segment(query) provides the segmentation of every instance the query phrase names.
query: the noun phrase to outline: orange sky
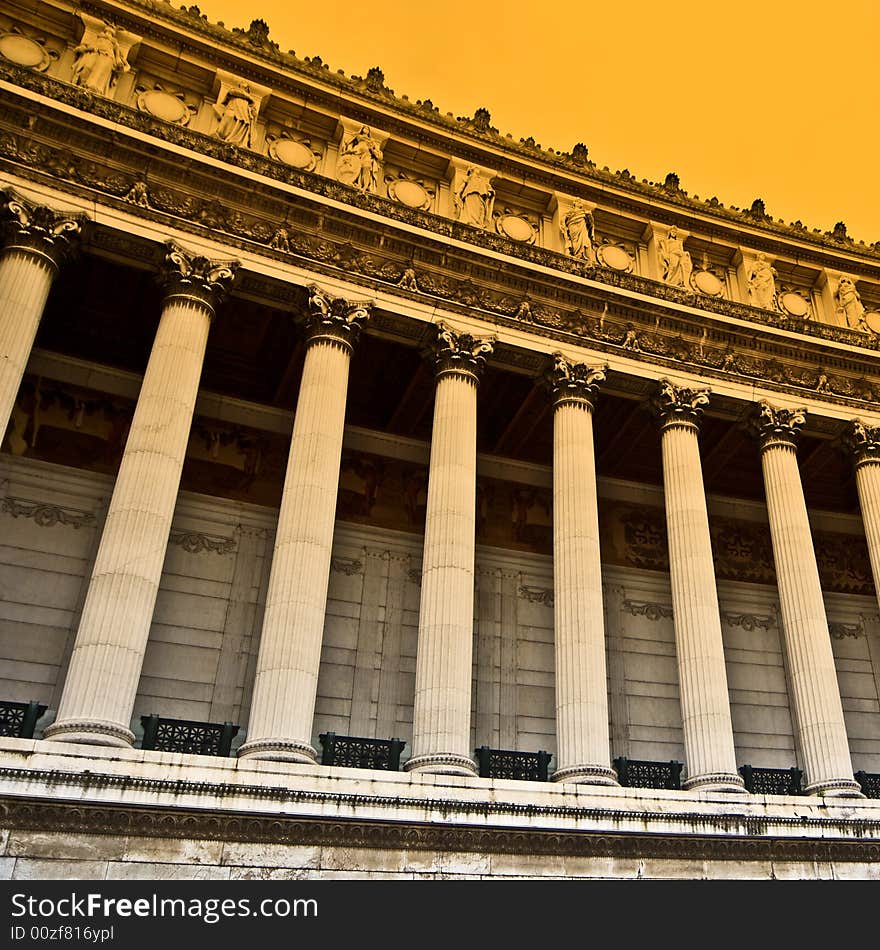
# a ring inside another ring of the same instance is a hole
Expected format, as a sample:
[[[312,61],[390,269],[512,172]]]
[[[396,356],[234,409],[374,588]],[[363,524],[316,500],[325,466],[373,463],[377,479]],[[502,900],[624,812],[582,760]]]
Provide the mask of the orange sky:
[[[871,243],[880,240],[880,188],[877,170],[880,159],[880,2],[876,0],[806,0],[741,0],[719,5],[703,0],[604,2],[489,0],[461,4],[385,1],[353,3],[262,0],[252,6],[232,0],[201,0],[201,9],[212,21],[244,27],[257,15],[269,22],[271,39],[302,57],[318,55],[335,70],[363,76],[371,65],[382,66],[388,87],[413,99],[430,98],[441,111],[470,116],[479,105],[490,109],[493,126],[517,139],[531,135],[541,144],[565,151],[583,140],[595,162],[657,182],[673,169],[690,195],[716,196],[727,205],[747,206],[760,195],[772,216],[826,230],[842,219],[853,237]]]

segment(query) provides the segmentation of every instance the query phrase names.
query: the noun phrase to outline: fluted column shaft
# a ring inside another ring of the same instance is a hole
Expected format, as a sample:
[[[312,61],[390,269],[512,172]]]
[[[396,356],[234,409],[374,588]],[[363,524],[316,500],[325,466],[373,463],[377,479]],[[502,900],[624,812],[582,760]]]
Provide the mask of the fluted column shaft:
[[[661,438],[671,586],[687,776],[684,788],[742,793],[744,785],[737,771],[718,598],[698,440],[700,409],[708,400],[707,391],[683,389],[662,380],[657,405],[662,417]]]
[[[477,383],[483,352],[491,352],[491,345],[463,334],[457,335],[441,326],[431,448],[422,575],[414,706],[412,754],[406,769],[451,774],[474,774],[475,766],[470,754],[475,535]]]
[[[3,218],[4,244],[0,260],[0,442],[5,434],[24,372],[51,287],[63,261],[75,251],[81,227],[81,217],[63,214],[41,206],[33,206],[8,190],[0,193],[0,212]]]
[[[793,704],[806,776],[806,791],[816,794],[843,796],[860,796],[859,785],[854,781],[841,700],[817,565],[796,455],[796,430],[804,421],[804,410],[780,410],[762,403],[758,426],[761,443],[761,458]]]
[[[112,495],[84,606],[56,721],[46,732],[46,739],[118,746],[130,745],[135,738],[129,727],[172,521],[214,305],[214,290],[183,280],[178,275],[167,287],[162,313]],[[223,279],[231,278],[231,268],[225,267]]]
[[[848,441],[853,453],[856,483],[876,594],[880,603],[880,427],[868,426],[860,420],[854,420]]]
[[[550,376],[554,399],[553,441],[554,630],[557,766],[553,776],[555,781],[616,785],[615,773],[611,768],[597,490],[592,415],[594,393],[605,371],[571,363],[558,356]]]
[[[368,318],[368,305],[333,299],[312,287],[307,325],[307,346],[279,514],[246,743],[238,750],[241,757],[315,764],[316,755],[311,738],[325,616],[341,458],[350,361],[361,323]]]

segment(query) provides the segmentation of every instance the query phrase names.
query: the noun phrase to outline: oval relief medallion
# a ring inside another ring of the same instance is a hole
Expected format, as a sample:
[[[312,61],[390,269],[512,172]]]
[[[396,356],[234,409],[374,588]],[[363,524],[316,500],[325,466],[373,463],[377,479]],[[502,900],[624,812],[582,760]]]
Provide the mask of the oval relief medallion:
[[[723,291],[723,286],[721,281],[716,275],[709,271],[699,271],[692,275],[691,283],[694,288],[699,292],[705,295],[714,297],[721,296]]]
[[[160,89],[154,89],[142,93],[138,96],[137,103],[139,109],[163,121],[184,125],[188,123],[191,113],[182,99]]]
[[[420,183],[407,179],[398,179],[388,184],[388,193],[391,198],[411,208],[424,210],[430,206],[430,197],[426,189]]]
[[[0,38],[0,55],[12,62],[23,67],[34,68],[41,70],[46,68],[49,63],[49,56],[44,48],[38,43],[20,34],[14,33],[5,33]]]
[[[526,242],[534,240],[535,234],[533,227],[526,219],[518,215],[506,214],[498,218],[497,225],[497,230],[505,236],[517,242]]]
[[[600,246],[597,252],[597,256],[601,264],[614,270],[624,272],[632,271],[633,263],[632,259],[625,249],[616,245],[609,245]]]
[[[864,319],[871,331],[880,336],[880,311],[867,311],[864,315]]]
[[[779,303],[784,312],[796,317],[806,317],[809,313],[810,308],[808,302],[800,295],[792,291],[788,291],[779,296]]]
[[[288,138],[279,138],[271,143],[268,150],[270,157],[287,165],[305,171],[312,171],[317,163],[315,154],[304,143]]]

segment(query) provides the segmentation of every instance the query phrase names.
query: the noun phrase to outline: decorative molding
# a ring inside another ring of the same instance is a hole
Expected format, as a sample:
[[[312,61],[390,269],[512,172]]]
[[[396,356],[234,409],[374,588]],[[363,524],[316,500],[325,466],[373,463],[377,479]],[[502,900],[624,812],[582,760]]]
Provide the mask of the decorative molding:
[[[75,529],[96,524],[96,518],[93,513],[77,509],[17,498],[8,495],[0,499],[0,512],[16,517],[32,518],[39,527],[53,527],[59,525],[71,527]]]
[[[213,260],[192,253],[174,241],[167,241],[165,261],[158,278],[163,288],[165,301],[180,297],[198,301],[207,307],[213,313],[224,297],[239,265],[238,260]]]
[[[776,621],[774,617],[770,616],[722,611],[721,616],[722,621],[730,626],[739,627],[747,631],[762,630],[770,630],[776,626]]]
[[[183,548],[189,554],[199,554],[205,552],[212,552],[222,555],[232,554],[236,549],[236,543],[234,539],[195,532],[177,531],[170,534],[169,543]]]
[[[29,201],[11,188],[0,189],[0,218],[5,249],[14,249],[42,257],[57,269],[77,252],[83,226],[89,219],[84,213],[59,211]]]
[[[652,401],[653,407],[663,421],[663,428],[682,425],[697,427],[704,408],[709,402],[709,388],[698,389],[675,385],[669,380],[663,377],[658,384],[658,390]]]
[[[865,635],[864,623],[861,621],[857,623],[829,622],[828,627],[830,636],[835,639],[841,640],[847,638],[859,638]]]
[[[853,454],[853,461],[856,468],[867,463],[880,462],[880,427],[868,425],[860,419],[856,419],[851,422],[849,430],[845,437],[845,442]]]
[[[517,589],[517,596],[531,603],[553,607],[555,602],[553,589],[524,585],[520,585]]]
[[[363,561],[354,558],[332,557],[330,566],[331,572],[352,576],[364,573],[364,565]]]
[[[621,605],[622,609],[631,615],[636,616],[645,616],[648,620],[655,621],[663,619],[671,619],[673,616],[673,610],[671,606],[654,603],[643,603],[637,602],[627,599]]]
[[[758,437],[762,451],[779,446],[795,449],[801,427],[805,424],[807,411],[805,408],[793,409],[775,407],[765,400],[761,400],[752,415],[752,426]]]

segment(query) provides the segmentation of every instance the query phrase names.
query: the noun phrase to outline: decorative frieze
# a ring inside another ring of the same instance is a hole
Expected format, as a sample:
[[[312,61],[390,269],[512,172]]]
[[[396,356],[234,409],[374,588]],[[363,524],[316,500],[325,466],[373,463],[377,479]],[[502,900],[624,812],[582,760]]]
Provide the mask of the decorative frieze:
[[[722,611],[721,618],[727,625],[734,627],[739,627],[748,632],[759,630],[770,630],[776,626],[776,621],[774,617],[762,615]]]
[[[671,606],[661,604],[646,602],[639,602],[626,599],[621,605],[623,610],[627,613],[633,616],[643,616],[647,619],[654,622],[664,619],[672,619],[674,614]]]
[[[236,549],[235,539],[189,531],[173,531],[169,537],[169,543],[182,548],[189,554],[200,554],[206,552],[211,552],[221,555],[233,554]]]

